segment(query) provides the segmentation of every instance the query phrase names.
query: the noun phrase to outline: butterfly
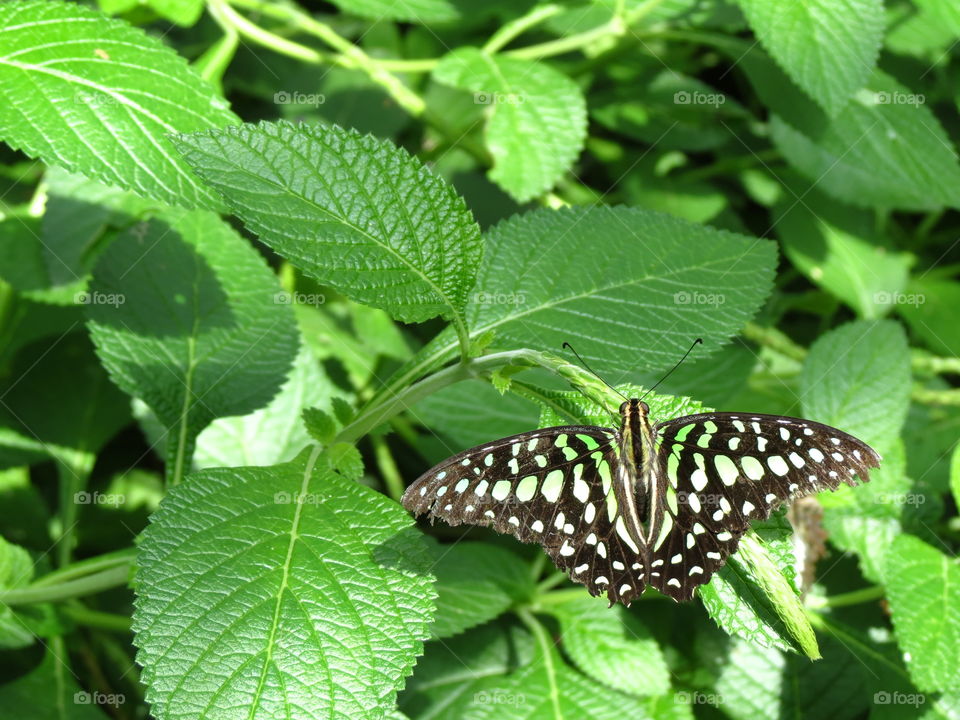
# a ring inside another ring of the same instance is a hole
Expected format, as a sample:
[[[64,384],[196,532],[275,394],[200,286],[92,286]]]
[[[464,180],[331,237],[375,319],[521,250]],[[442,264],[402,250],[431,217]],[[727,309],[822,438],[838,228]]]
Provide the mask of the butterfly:
[[[685,601],[725,563],[752,521],[766,519],[779,504],[791,499],[869,479],[869,469],[879,467],[881,457],[864,442],[835,428],[808,420],[774,415],[711,412],[680,417],[651,425],[647,403],[631,398],[619,407],[619,428],[579,425],[551,427],[514,435],[466,450],[431,468],[407,488],[401,502],[411,512],[456,525],[464,523],[490,527],[526,542],[539,543],[557,566],[596,597],[606,592],[611,606],[617,602],[628,605],[649,586],[678,601]]]

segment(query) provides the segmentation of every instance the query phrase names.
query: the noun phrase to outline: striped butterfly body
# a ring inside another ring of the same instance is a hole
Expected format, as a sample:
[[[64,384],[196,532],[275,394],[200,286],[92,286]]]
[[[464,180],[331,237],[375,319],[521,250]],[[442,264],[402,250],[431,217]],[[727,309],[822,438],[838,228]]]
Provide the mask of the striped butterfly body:
[[[789,499],[869,479],[869,469],[879,467],[880,456],[865,443],[833,427],[801,419],[770,415],[718,413],[692,415],[650,425],[647,404],[634,398],[620,405],[621,427],[561,426],[526,432],[469,449],[429,469],[406,490],[402,501],[407,510],[456,525],[464,523],[490,527],[526,542],[538,542],[560,569],[595,595],[606,593],[610,603],[630,604],[649,585],[678,601],[689,600],[698,586],[708,581],[736,548],[751,521],[767,518],[776,506]]]

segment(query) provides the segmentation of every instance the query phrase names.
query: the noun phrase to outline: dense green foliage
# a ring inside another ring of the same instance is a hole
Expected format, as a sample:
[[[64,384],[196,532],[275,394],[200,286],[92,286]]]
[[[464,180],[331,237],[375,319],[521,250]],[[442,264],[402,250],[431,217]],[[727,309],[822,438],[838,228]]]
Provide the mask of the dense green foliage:
[[[960,242],[956,45],[960,13],[952,0],[565,0],[553,3],[464,0],[335,0],[327,4],[258,0],[11,0],[0,7],[0,494],[0,716],[25,718],[566,720],[588,718],[960,717],[960,449]],[[566,340],[619,391],[634,395],[655,383],[699,335],[705,343],[648,398],[655,420],[711,408],[796,415],[837,426],[873,445],[885,459],[869,484],[799,501],[755,526],[694,602],[679,605],[651,590],[630,608],[609,608],[553,569],[540,549],[481,529],[415,523],[398,503],[405,486],[434,463],[472,445],[542,425],[610,422],[618,396],[560,350]]]

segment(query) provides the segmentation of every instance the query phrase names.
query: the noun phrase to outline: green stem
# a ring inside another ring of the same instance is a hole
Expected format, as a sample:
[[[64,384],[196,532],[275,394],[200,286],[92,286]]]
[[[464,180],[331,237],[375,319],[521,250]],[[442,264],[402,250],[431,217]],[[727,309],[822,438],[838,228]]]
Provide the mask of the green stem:
[[[914,352],[911,357],[911,365],[913,369],[919,372],[925,372],[935,374],[960,374],[960,358],[954,357],[941,357],[918,352]]]
[[[126,585],[129,578],[129,569],[124,566],[86,576],[80,579],[57,584],[40,586],[32,585],[22,588],[0,591],[0,604],[10,605],[55,602],[97,593],[109,589]]]
[[[555,604],[561,604],[583,598],[586,591],[581,587],[575,587],[545,592],[537,597],[535,607],[541,608],[542,607]]]
[[[568,574],[559,571],[552,574],[538,584],[536,589],[538,597],[542,598],[543,596],[555,594],[547,592],[553,588],[568,579]]]
[[[57,565],[61,567],[68,565],[73,551],[74,531],[77,522],[78,506],[81,500],[78,496],[84,489],[96,457],[91,453],[77,452],[56,457],[56,465],[58,474],[60,507],[59,515],[61,526],[56,553]]]
[[[483,51],[489,54],[494,54],[529,29],[563,11],[561,6],[553,4],[536,6],[526,14],[503,25],[498,31],[494,33],[483,47]]]
[[[405,490],[404,484],[396,463],[384,438],[375,434],[371,439],[377,464],[389,495],[393,499],[399,503]]]
[[[555,651],[545,627],[528,609],[518,608],[515,612],[524,624],[536,638],[548,676],[550,701],[553,708],[553,719],[562,720],[563,716],[560,704],[560,695],[556,677],[556,670],[554,666]]]
[[[902,677],[909,680],[909,676],[906,671],[881,653],[867,645],[851,634],[845,631],[822,615],[808,610],[807,615],[810,622],[815,628],[834,636],[849,647],[855,647],[861,653],[869,656],[879,663],[885,665]]]
[[[134,561],[137,552],[136,548],[129,548],[124,550],[113,552],[76,562],[49,573],[39,578],[29,586],[35,588],[59,584],[104,571],[121,567],[126,568],[128,572]]]
[[[268,46],[276,48],[284,44],[288,50],[302,51],[307,50],[314,55],[308,62],[327,62],[363,71],[372,81],[383,87],[398,104],[414,117],[420,116],[426,108],[426,102],[381,64],[371,58],[358,46],[341,36],[327,24],[319,21],[295,7],[271,6],[271,15],[277,17],[279,11],[286,14],[286,19],[292,21],[299,29],[320,39],[341,54],[334,56],[325,56],[260,29],[261,34],[265,33],[271,36]],[[262,10],[266,6],[254,0],[209,0],[222,8],[228,2],[252,9]],[[234,12],[230,19],[242,34],[243,29],[235,24],[240,15]],[[252,24],[244,19],[244,27],[248,29]]]
[[[536,60],[580,50],[608,37],[619,37],[625,34],[627,27],[621,17],[615,16],[610,20],[601,25],[586,31],[554,40],[506,52],[505,54],[516,58]]]
[[[743,336],[758,344],[769,348],[791,359],[801,362],[806,358],[807,350],[796,343],[785,334],[776,328],[770,327],[764,327],[748,321],[742,331]]]
[[[869,587],[824,598],[818,598],[812,597],[808,600],[807,605],[808,609],[817,609],[827,607],[833,608],[853,605],[876,601],[885,596],[885,588],[881,586],[872,586]]]
[[[330,56],[296,42],[291,41],[268,31],[253,23],[238,13],[224,0],[208,0],[207,7],[217,22],[226,27],[233,27],[241,36],[281,54],[287,55],[311,64],[318,64],[334,60]],[[257,8],[262,10],[266,7],[273,7],[257,3]]]
[[[114,632],[127,633],[131,632],[131,617],[92,610],[78,602],[67,602],[59,609],[64,615],[80,625]]]

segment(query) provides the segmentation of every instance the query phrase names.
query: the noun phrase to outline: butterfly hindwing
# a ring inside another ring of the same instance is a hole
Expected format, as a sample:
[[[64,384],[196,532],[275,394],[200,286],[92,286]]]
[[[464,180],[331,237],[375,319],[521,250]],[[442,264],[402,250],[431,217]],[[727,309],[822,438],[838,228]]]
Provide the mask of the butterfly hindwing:
[[[615,495],[613,479],[621,472],[615,431],[594,426],[564,426],[527,432],[469,449],[428,470],[409,487],[403,497],[403,505],[412,512],[442,519],[450,525],[465,523],[491,527],[499,532],[512,534],[521,541],[540,543],[559,569],[569,573],[573,580],[585,585],[593,596],[606,593],[611,602],[628,602],[643,591],[643,565],[636,542],[627,534]]]
[[[801,419],[757,414],[710,413],[679,418],[655,426],[659,439],[658,461],[666,497],[664,527],[652,549],[651,570],[661,569],[661,576],[651,578],[651,584],[680,601],[691,598],[694,589],[722,565],[752,521],[766,518],[783,501],[839,486],[869,479],[869,468],[879,466],[879,456],[866,444],[832,427]]]

